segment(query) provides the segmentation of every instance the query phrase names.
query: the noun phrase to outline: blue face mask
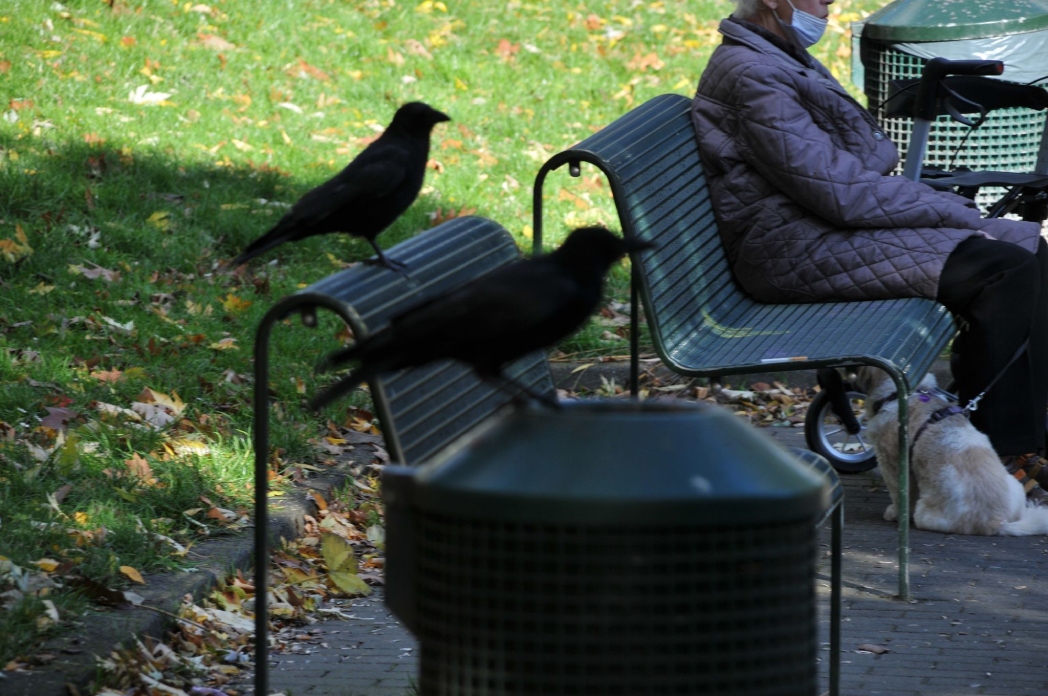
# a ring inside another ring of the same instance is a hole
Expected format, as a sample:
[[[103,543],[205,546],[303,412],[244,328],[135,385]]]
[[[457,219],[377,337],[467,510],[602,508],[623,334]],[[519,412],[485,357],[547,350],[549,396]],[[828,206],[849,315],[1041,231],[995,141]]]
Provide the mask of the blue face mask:
[[[818,42],[824,34],[828,21],[817,17],[809,13],[797,9],[790,0],[786,0],[793,10],[792,24],[787,24],[780,19],[777,14],[775,16],[788,35],[792,34],[795,39],[803,48],[807,48]]]

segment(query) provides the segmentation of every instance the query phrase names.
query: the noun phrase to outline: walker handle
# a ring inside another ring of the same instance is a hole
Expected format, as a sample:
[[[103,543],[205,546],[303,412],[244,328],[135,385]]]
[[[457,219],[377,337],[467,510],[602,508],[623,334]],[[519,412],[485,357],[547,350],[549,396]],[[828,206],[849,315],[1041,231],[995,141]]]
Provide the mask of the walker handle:
[[[949,60],[937,57],[928,61],[923,70],[914,107],[914,119],[935,120],[937,113],[937,103],[940,81],[948,75],[1001,75],[1004,71],[1004,65],[1003,61],[987,60]]]

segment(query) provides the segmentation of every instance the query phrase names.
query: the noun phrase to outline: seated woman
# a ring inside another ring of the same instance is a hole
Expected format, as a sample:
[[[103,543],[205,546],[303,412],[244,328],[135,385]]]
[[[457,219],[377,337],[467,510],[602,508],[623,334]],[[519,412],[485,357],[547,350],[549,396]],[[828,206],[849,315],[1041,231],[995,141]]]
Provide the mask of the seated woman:
[[[963,405],[1000,377],[972,415],[972,424],[988,435],[1006,467],[1025,485],[1029,499],[1048,504],[1048,472],[1043,459],[1048,388],[1048,249],[1036,223],[982,218],[970,200],[891,174],[900,157],[876,121],[806,49],[820,39],[832,0],[735,0],[737,10],[719,25],[723,37],[701,78],[691,111],[726,252],[739,282],[755,299],[770,303],[922,297],[936,299],[953,312],[962,329],[954,344],[954,375]],[[1008,366],[1027,339],[1027,349]]]

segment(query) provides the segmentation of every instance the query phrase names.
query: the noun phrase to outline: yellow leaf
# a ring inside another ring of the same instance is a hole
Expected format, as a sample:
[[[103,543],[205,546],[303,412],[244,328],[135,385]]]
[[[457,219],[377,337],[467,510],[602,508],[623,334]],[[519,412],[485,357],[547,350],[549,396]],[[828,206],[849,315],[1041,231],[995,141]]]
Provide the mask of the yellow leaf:
[[[165,394],[149,388],[145,388],[139,395],[138,400],[146,404],[154,403],[171,411],[173,415],[179,415],[185,410],[185,405],[177,393],[173,391],[171,397]]]
[[[134,568],[130,566],[120,566],[119,568],[120,572],[133,582],[140,584],[146,584],[140,573]]]
[[[43,282],[40,282],[33,288],[28,291],[31,294],[45,295],[49,293],[55,289],[55,285],[47,285]]]
[[[45,572],[52,572],[58,567],[59,563],[53,559],[45,558],[32,562]]]
[[[464,91],[468,90],[468,86],[460,79],[456,77],[454,81],[455,88],[458,90]]]
[[[242,299],[234,294],[229,293],[226,298],[222,300],[222,307],[229,313],[238,313],[243,311],[250,307],[252,303],[251,301]]]
[[[321,551],[330,574],[340,570],[354,575],[357,571],[357,565],[353,546],[347,541],[336,534],[326,533],[322,535]]]
[[[235,338],[231,337],[226,337],[217,342],[212,343],[208,346],[214,350],[234,350],[238,349]]]
[[[170,226],[170,213],[166,211],[156,211],[147,219],[147,223],[151,224],[162,231],[168,230]]]
[[[299,584],[315,576],[297,568],[284,567],[279,569],[284,576],[286,581],[290,583]]]
[[[367,596],[371,594],[371,588],[356,574],[341,571],[337,572],[329,573],[329,577],[334,584],[346,594]]]
[[[72,516],[75,522],[81,525],[87,525],[89,520],[87,514],[83,512],[77,512]]]
[[[83,29],[75,28],[74,31],[84,35],[89,36],[96,39],[101,43],[105,43],[107,41],[107,37],[103,34],[98,32]]]

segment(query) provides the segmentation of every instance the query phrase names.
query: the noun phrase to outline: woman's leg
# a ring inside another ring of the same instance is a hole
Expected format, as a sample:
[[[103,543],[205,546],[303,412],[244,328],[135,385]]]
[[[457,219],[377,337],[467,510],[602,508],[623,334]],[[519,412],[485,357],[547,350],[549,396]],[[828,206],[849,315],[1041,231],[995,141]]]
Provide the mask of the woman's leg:
[[[1044,452],[1046,412],[1048,408],[1048,248],[1042,239],[1036,257],[1013,244],[980,238],[971,238],[961,243],[949,257],[943,270],[937,299],[958,316],[964,325],[956,343],[958,355],[955,377],[961,402],[965,403],[984,390],[997,375],[1002,375],[972,413],[972,423],[987,435],[1000,456]],[[1008,369],[1001,373],[1018,348],[1029,338],[1029,347]]]

